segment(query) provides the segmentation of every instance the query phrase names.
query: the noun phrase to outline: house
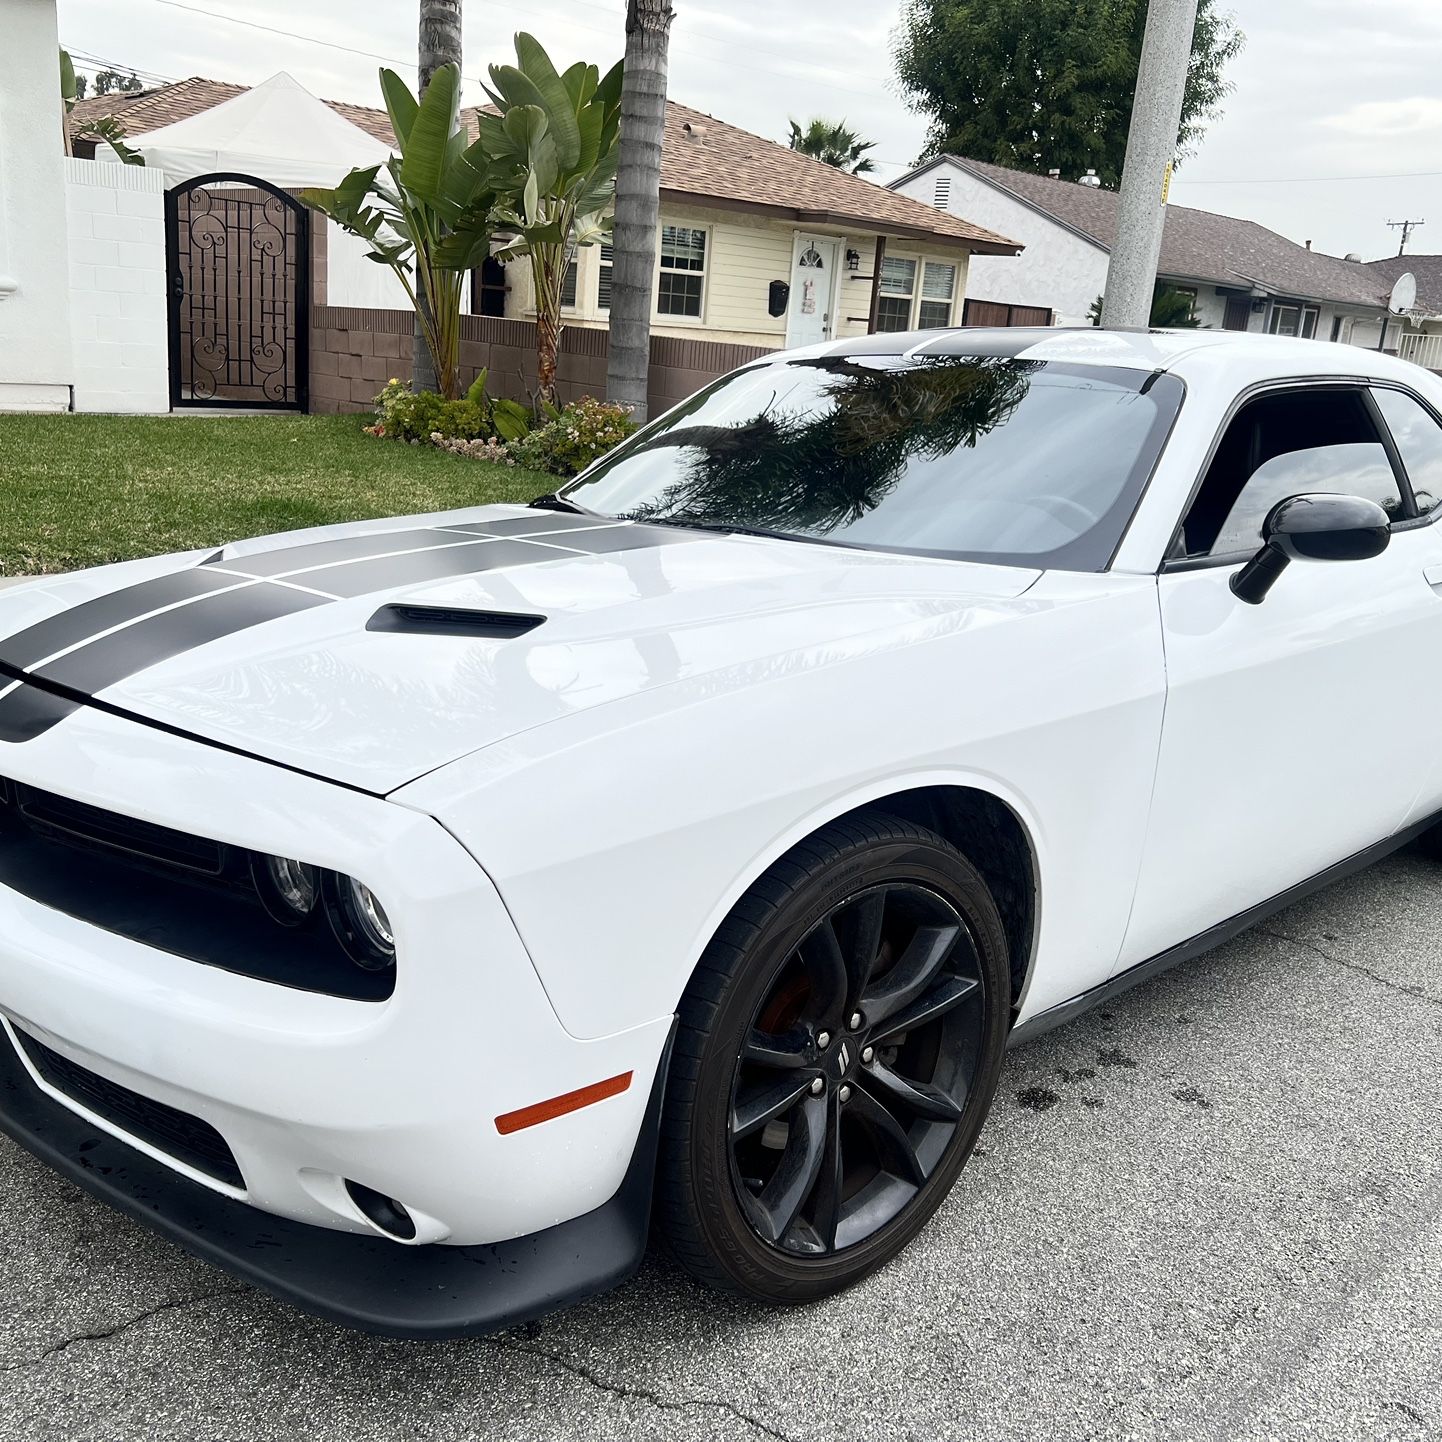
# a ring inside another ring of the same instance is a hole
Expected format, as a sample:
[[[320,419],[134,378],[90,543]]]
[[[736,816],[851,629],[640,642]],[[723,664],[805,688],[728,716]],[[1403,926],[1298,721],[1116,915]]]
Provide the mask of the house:
[[[1018,258],[1001,262],[981,256],[973,263],[962,320],[964,324],[1086,324],[1095,299],[1104,292],[1111,244],[1116,234],[1119,195],[1107,189],[953,156],[938,156],[891,183],[897,192],[1022,240],[1025,248]],[[1345,260],[1315,252],[1253,222],[1174,205],[1167,207],[1159,270],[1162,282],[1192,295],[1193,312],[1203,326],[1366,343],[1377,343],[1390,284],[1355,257]]]
[[[1366,267],[1381,278],[1382,285],[1389,289],[1404,274],[1413,274],[1417,290],[1415,303],[1406,315],[1391,321],[1386,349],[1395,349],[1398,355],[1434,371],[1442,372],[1442,255],[1402,255],[1372,262]]]
[[[674,102],[668,104],[661,176],[661,211],[653,327],[656,336],[768,349],[884,330],[946,325],[958,321],[972,256],[1014,257],[1018,244],[951,211],[944,212]],[[196,77],[147,91],[87,99],[74,112],[77,123],[113,112],[126,128],[127,142],[143,150],[148,133],[182,123],[244,94],[245,87]],[[605,329],[609,321],[610,247],[582,249],[566,278],[566,324],[582,329]],[[528,266],[489,267],[474,280],[472,307],[476,314],[523,321],[534,313]],[[329,305],[374,304],[351,293],[352,284],[375,283],[376,266],[346,266],[327,275]],[[393,143],[387,115],[379,109],[327,101],[337,114],[387,144]],[[474,130],[474,111],[464,113]]]
[[[74,355],[69,324],[69,278],[65,244],[66,204],[56,13],[53,4],[28,2],[6,7],[5,81],[0,86],[0,134],[4,147],[3,182],[0,186],[0,409],[68,409],[74,375]]]

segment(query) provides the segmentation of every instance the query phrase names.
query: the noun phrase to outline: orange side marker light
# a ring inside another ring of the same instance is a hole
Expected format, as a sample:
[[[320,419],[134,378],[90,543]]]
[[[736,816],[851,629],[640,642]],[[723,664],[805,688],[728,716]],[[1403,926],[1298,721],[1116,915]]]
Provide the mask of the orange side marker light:
[[[532,1105],[498,1116],[495,1121],[498,1132],[505,1135],[554,1119],[624,1092],[630,1088],[634,1072],[628,1071],[616,1076]]]

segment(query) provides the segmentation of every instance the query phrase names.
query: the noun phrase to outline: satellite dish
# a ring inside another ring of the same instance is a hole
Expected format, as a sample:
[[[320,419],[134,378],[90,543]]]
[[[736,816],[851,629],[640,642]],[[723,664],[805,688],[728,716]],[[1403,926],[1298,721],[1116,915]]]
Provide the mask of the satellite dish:
[[[1417,287],[1415,275],[1410,272],[1400,275],[1392,289],[1389,301],[1389,311],[1396,316],[1409,312],[1416,305]]]

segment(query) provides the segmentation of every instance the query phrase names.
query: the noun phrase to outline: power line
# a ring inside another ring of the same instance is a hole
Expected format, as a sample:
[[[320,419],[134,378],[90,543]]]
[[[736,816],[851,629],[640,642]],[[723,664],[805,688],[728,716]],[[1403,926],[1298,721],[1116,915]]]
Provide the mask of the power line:
[[[156,4],[226,22],[308,44],[412,69],[417,69],[416,61],[408,61],[254,21],[185,3],[181,0],[152,0]],[[810,74],[758,65],[752,59],[746,68],[796,82],[813,79],[835,84],[827,78],[831,72],[814,71]],[[573,20],[566,23],[616,40],[619,31]],[[749,49],[736,43],[709,36],[681,37],[730,49]],[[716,64],[728,64],[732,62],[696,55],[685,43],[675,46],[676,52]],[[895,98],[880,92],[852,86],[847,90],[850,94],[889,100]],[[609,9],[590,0],[567,0],[612,15]],[[473,83],[483,84],[478,78],[467,76]],[[616,18],[619,23],[624,18],[617,13]]]
[[[1174,184],[1188,185],[1307,184],[1425,178],[1434,178],[1442,175],[1442,171],[1299,177],[1293,176],[1235,179],[1195,179],[1180,175],[1174,178]]]
[[[413,69],[417,68],[417,62],[403,60],[284,29],[267,25],[222,12],[214,11],[183,3],[179,0],[152,0],[157,4],[279,36],[295,41],[310,44]]]
[[[131,74],[143,80],[152,81],[166,84],[175,83],[177,77],[123,63],[85,51],[65,47],[77,69],[97,71],[104,69],[109,69],[124,74]]]

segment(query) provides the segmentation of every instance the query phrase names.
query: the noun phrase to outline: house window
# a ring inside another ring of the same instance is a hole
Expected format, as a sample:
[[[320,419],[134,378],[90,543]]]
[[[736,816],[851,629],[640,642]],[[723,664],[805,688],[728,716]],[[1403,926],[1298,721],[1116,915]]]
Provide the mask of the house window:
[[[1269,327],[1269,333],[1286,336],[1300,336],[1304,338],[1314,338],[1319,314],[1319,308],[1297,304],[1273,304]]]
[[[876,324],[877,332],[901,332],[911,328],[912,305],[915,289],[917,261],[889,256],[883,259],[880,277]]]
[[[577,302],[578,272],[578,261],[574,256],[568,263],[562,285],[561,303],[564,308],[575,309]]]
[[[953,306],[956,288],[957,266],[950,264],[927,261],[924,268],[921,298],[918,313],[918,325],[923,329],[949,326],[952,322]]]
[[[661,233],[660,262],[657,307],[658,314],[701,318],[706,261],[706,231],[687,227],[663,226]]]
[[[950,176],[943,176],[936,179],[934,194],[934,207],[943,211],[948,209],[951,196],[952,180]]]
[[[610,310],[614,249],[612,243],[601,243],[600,248],[597,300],[598,309],[604,311]]]

